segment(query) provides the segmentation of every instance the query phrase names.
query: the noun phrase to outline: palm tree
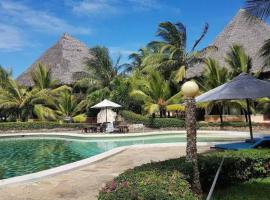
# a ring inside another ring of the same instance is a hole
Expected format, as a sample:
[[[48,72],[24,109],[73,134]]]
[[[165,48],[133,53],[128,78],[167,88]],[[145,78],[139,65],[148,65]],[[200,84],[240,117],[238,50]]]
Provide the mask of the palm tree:
[[[154,41],[147,45],[159,50],[157,53],[151,54],[145,59],[143,64],[146,66],[152,66],[151,68],[157,68],[162,72],[166,79],[171,77],[177,82],[182,81],[186,74],[186,69],[191,67],[195,64],[202,61],[205,53],[210,50],[216,47],[210,46],[200,51],[194,51],[207,32],[209,27],[207,23],[206,23],[200,36],[194,43],[190,51],[188,52],[186,43],[187,39],[186,28],[181,22],[174,24],[170,22],[161,22],[159,26],[157,33],[158,36],[162,38],[162,41]]]
[[[231,76],[229,71],[226,67],[221,67],[219,63],[215,60],[211,58],[207,58],[204,62],[206,66],[206,68],[203,74],[202,78],[199,79],[198,84],[200,85],[202,92],[206,92],[219,86],[227,82]],[[220,101],[221,102],[215,102],[204,104],[208,113],[212,110],[214,106],[218,107],[220,117],[221,125],[223,124],[223,112],[224,102]]]
[[[25,120],[30,116],[33,114],[34,108],[37,105],[43,104],[47,101],[50,101],[50,96],[47,90],[42,90],[34,89],[30,91],[29,91],[25,88],[18,85],[15,80],[14,80],[10,77],[9,77],[6,82],[5,87],[0,88],[0,108],[6,110],[8,110],[15,114],[19,120]]]
[[[255,16],[263,20],[268,20],[270,16],[270,0],[246,0],[245,5],[245,9],[254,16]],[[270,39],[269,39],[265,41],[259,52],[261,57],[264,59],[264,66],[262,67],[269,66],[270,62]],[[248,18],[251,19],[255,19],[253,18]]]
[[[56,99],[50,104],[45,105],[47,106],[40,105],[36,106],[35,109],[35,113],[38,117],[39,119],[44,120],[61,120],[74,121],[75,118],[84,116],[82,110],[84,110],[83,105],[79,103],[78,99],[73,95],[72,94],[70,90],[62,90],[58,95]]]
[[[56,86],[59,82],[58,80],[54,80],[51,75],[51,70],[47,69],[48,68],[44,65],[40,63],[39,63],[36,70],[32,72],[31,73],[31,77],[34,83],[34,87],[41,89],[55,88]]]
[[[109,51],[106,47],[96,46],[90,50],[94,58],[87,61],[87,72],[86,76],[78,81],[75,86],[80,88],[85,91],[86,95],[81,104],[84,104],[86,108],[88,108],[99,101],[103,100],[105,98],[109,98],[110,94],[113,89],[113,82],[117,77],[124,76],[127,72],[131,70],[132,65],[120,65],[120,57],[116,60],[115,64],[110,56]]]
[[[11,71],[8,71],[5,69],[0,65],[0,87],[4,87],[4,86],[6,83],[8,79],[11,75]]]
[[[175,104],[175,99],[179,98],[180,97],[180,93],[172,97],[171,96],[170,88],[169,85],[168,81],[166,81],[158,71],[152,71],[145,77],[141,80],[140,79],[135,89],[131,91],[130,96],[139,101],[145,102],[144,103],[144,109],[150,114],[154,114],[159,111],[160,115],[160,117],[166,116],[166,106],[170,103],[174,102]]]
[[[231,69],[231,74],[232,78],[244,72],[247,73],[251,73],[252,64],[252,60],[245,52],[242,46],[241,46],[237,44],[233,44],[230,48],[230,49],[227,53],[225,58],[225,62],[228,64]]]
[[[258,18],[266,20],[267,19],[270,17],[270,0],[246,0],[245,3],[245,9],[254,16],[258,17]]]

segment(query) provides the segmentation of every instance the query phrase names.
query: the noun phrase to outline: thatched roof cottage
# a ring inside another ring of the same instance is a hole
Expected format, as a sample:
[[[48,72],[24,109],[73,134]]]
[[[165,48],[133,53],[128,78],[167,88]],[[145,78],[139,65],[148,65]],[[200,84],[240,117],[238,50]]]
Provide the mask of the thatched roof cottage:
[[[66,84],[70,85],[72,84],[85,73],[85,61],[88,59],[93,59],[93,57],[90,53],[88,47],[84,44],[66,33],[59,39],[57,43],[50,48],[43,54],[24,72],[17,78],[18,83],[28,87],[31,87],[33,84],[31,77],[31,72],[37,67],[38,63],[41,63],[48,67],[51,71],[53,78],[59,80],[61,84]]]
[[[265,40],[270,39],[270,26],[261,20],[251,15],[246,11],[244,9],[240,9],[236,15],[220,34],[217,37],[211,45],[215,46],[219,49],[215,51],[211,51],[206,54],[206,57],[210,57],[215,59],[219,61],[222,66],[226,66],[224,59],[226,53],[229,49],[232,44],[237,44],[242,45],[248,55],[252,58],[252,65],[253,65],[252,69],[254,72],[262,69],[263,64],[263,60],[259,57],[258,52],[262,46]],[[204,70],[205,66],[204,64],[198,64],[193,67],[187,71],[188,78],[198,77],[201,76]],[[270,66],[266,66],[263,70],[265,76],[270,76]],[[247,21],[247,18],[252,19]]]

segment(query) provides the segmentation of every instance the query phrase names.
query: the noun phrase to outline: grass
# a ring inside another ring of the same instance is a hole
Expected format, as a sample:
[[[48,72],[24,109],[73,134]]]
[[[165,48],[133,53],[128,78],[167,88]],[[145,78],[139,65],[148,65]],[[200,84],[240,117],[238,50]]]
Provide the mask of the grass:
[[[248,182],[235,185],[228,188],[224,190],[215,191],[212,200],[269,200],[270,198],[270,177],[268,178],[260,179],[256,179]]]

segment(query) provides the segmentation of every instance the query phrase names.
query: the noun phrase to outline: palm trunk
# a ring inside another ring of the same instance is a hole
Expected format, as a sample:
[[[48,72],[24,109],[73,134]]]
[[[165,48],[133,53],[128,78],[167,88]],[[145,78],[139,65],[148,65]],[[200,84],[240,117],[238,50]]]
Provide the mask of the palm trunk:
[[[198,167],[197,150],[197,142],[196,121],[196,106],[194,98],[188,98],[190,99],[186,99],[186,113],[185,111],[186,116],[185,120],[186,124],[187,137],[186,156],[186,161],[192,163],[193,170],[192,187],[193,191],[200,197],[202,197],[202,191],[200,181],[200,175]]]

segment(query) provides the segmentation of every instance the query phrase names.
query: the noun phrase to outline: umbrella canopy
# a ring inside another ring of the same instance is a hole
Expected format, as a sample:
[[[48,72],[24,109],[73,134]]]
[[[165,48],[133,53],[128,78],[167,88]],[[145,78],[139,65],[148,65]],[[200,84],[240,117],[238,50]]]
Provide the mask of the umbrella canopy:
[[[241,73],[241,74],[230,81],[205,93],[197,97],[196,100],[198,102],[204,102],[216,100],[223,100],[244,99],[255,99],[265,97],[270,97],[270,82],[257,79],[250,75],[246,73]]]
[[[252,126],[251,124],[250,109],[249,100],[251,99],[255,99],[265,97],[270,97],[270,82],[257,79],[250,75],[246,73],[241,74],[230,81],[199,96],[196,99],[197,102],[204,102],[218,100],[231,100],[236,99],[241,100],[245,99],[247,103],[247,108],[249,120],[249,124],[250,130],[251,140],[253,140]]]
[[[104,100],[97,104],[91,107],[92,108],[98,108],[96,109],[105,108],[119,108],[122,106],[118,104],[113,102],[106,99],[104,99]]]

